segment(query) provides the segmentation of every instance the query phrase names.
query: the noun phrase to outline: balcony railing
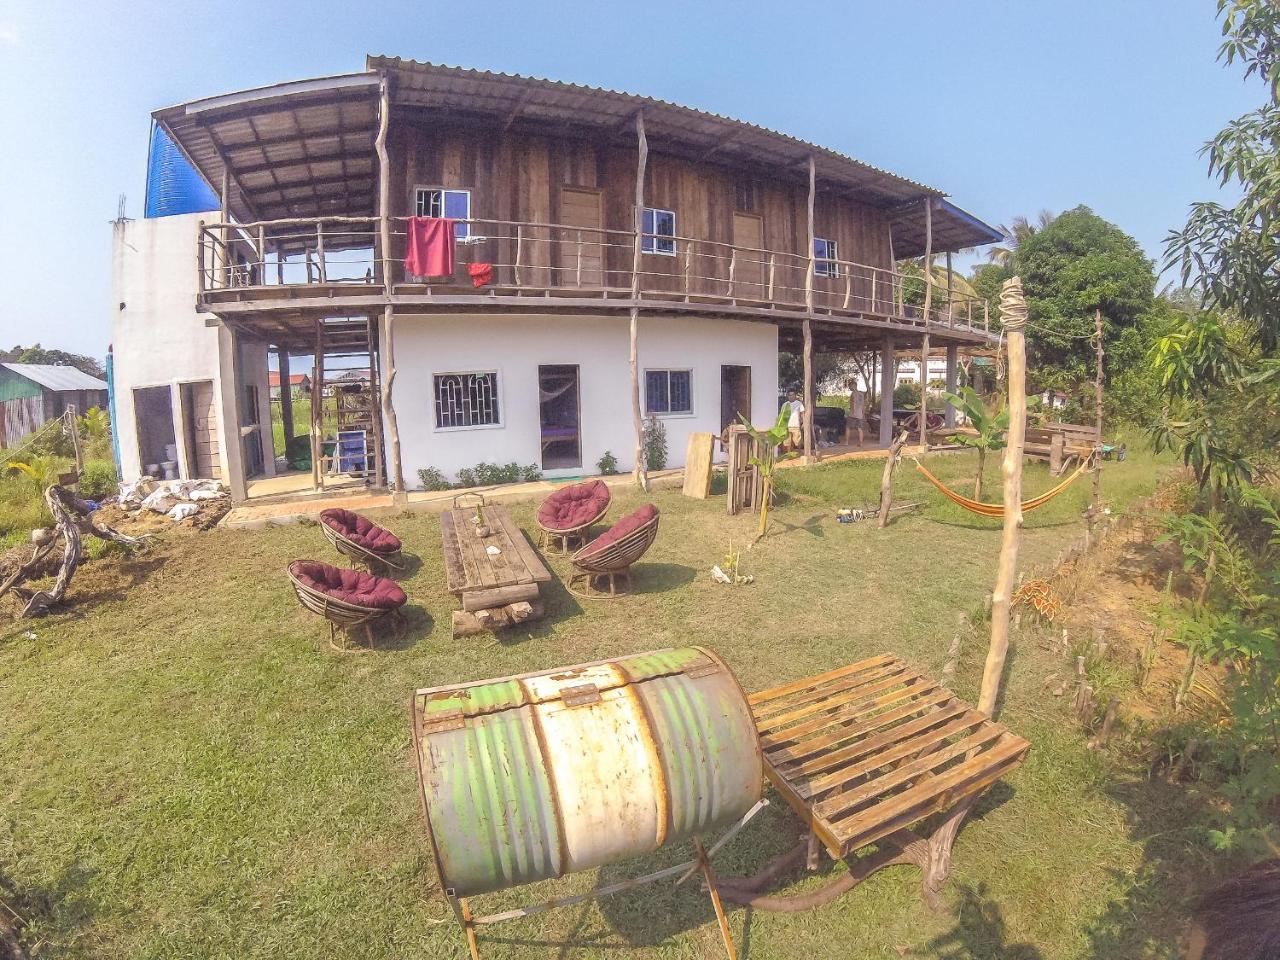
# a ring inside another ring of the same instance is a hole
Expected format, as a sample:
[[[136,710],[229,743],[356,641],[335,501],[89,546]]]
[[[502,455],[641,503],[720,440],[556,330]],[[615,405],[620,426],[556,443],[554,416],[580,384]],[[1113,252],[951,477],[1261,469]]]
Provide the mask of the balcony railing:
[[[277,287],[375,288],[381,294],[384,274],[390,276],[394,292],[431,294],[531,294],[567,297],[625,297],[632,292],[635,234],[626,231],[548,223],[482,219],[456,220],[454,277],[416,277],[407,274],[403,259],[407,227],[404,217],[393,221],[391,255],[380,260],[377,218],[334,217],[201,225],[198,254],[202,297],[221,291]],[[791,311],[806,311],[809,259],[804,255],[686,237],[645,234],[636,285],[643,300],[731,303],[738,306]],[[865,315],[923,324],[923,276],[838,259],[818,260],[812,287],[813,310],[819,314]],[[928,325],[975,331],[989,329],[987,303],[934,282]],[[471,264],[490,264],[490,280],[480,288],[473,287],[468,269]]]

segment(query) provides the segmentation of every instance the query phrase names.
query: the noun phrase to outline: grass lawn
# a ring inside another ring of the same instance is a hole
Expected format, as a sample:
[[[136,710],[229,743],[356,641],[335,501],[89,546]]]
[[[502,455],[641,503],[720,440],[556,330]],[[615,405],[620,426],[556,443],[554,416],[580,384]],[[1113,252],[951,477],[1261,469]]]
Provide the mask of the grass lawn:
[[[330,558],[330,549],[314,526],[177,536],[136,561],[94,564],[73,584],[68,612],[0,634],[0,896],[29,920],[28,938],[46,941],[38,956],[462,958],[466,946],[435,886],[412,770],[407,705],[414,687],[516,673],[692,642],[713,647],[752,691],[883,651],[894,651],[928,674],[939,673],[961,614],[980,609],[993,579],[999,526],[949,505],[903,461],[897,499],[925,504],[881,531],[871,523],[837,525],[832,508],[874,502],[882,463],[876,461],[779,472],[782,502],[769,537],[744,557],[755,584],[737,589],[714,585],[706,573],[731,544],[749,540],[755,518],[725,516],[721,497],[704,503],[661,491],[662,530],[635,578],[641,594],[619,602],[581,603],[553,582],[545,621],[522,633],[452,642],[437,517],[415,513],[385,518],[421,561],[408,578],[410,628],[394,650],[342,656],[328,650],[324,623],[299,608],[282,570],[295,557]],[[933,915],[920,904],[914,869],[887,870],[828,907],[796,916],[732,910],[730,920],[743,957],[898,957],[979,957],[1051,960],[1164,956],[1176,930],[1148,930],[1124,909],[1147,868],[1132,809],[1059,704],[1040,690],[1050,655],[1028,644],[1013,650],[1003,720],[1034,743],[1028,762],[990,794],[959,835],[949,898],[960,916]],[[481,942],[484,957],[698,958],[717,955],[719,941],[711,906],[695,888],[660,883],[637,892],[493,927]],[[1023,556],[1031,564],[1046,562],[1079,533],[1090,486],[1086,479],[1027,519]],[[716,857],[721,873],[746,873],[792,842],[800,826],[778,801]],[[676,850],[477,901],[485,912],[574,891],[677,863],[688,851]],[[1106,467],[1103,492],[1117,509],[1151,492],[1162,466],[1132,443],[1128,461]],[[968,642],[954,688],[974,699],[986,644]],[[930,467],[961,489],[975,461],[969,454],[932,457]],[[1028,497],[1054,483],[1038,465],[1027,472]],[[835,869],[827,864],[820,876],[791,880],[791,890],[819,884]],[[615,518],[642,500],[629,492],[612,508]],[[515,507],[517,520],[532,530],[533,503]],[[567,577],[568,562],[553,556],[554,572]]]

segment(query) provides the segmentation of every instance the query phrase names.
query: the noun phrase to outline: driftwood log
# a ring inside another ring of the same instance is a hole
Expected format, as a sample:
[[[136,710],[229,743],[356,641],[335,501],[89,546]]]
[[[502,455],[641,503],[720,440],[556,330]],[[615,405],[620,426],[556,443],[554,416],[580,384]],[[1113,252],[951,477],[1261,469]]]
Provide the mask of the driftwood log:
[[[19,617],[26,618],[41,616],[62,600],[83,557],[83,535],[86,534],[133,549],[143,547],[148,537],[135,538],[124,535],[107,526],[93,522],[89,505],[74,493],[55,483],[45,490],[45,499],[55,522],[56,533],[53,538],[34,546],[32,558],[0,585],[0,598],[11,591],[25,599],[26,603]],[[55,549],[60,540],[62,544],[62,561],[52,589],[35,591],[24,590],[22,584],[37,573],[46,557]]]
[[[899,456],[909,437],[908,432],[904,430],[899,433],[890,446],[882,477],[879,513],[879,527],[883,528],[888,524],[890,512],[892,507],[892,482],[894,469]]]
[[[544,615],[544,605],[540,600],[515,602],[499,607],[473,611],[452,611],[452,627],[454,637],[470,636],[516,625],[524,621],[541,619]]]

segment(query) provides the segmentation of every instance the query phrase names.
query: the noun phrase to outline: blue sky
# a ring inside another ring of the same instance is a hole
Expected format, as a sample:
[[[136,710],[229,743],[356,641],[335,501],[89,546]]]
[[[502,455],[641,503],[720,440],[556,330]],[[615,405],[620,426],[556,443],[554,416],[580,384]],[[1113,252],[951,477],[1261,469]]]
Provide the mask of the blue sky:
[[[1219,36],[1212,0],[986,0],[980,3],[916,0],[757,4],[746,2],[490,2],[471,4],[348,2],[65,2],[61,0],[0,0],[0,347],[35,342],[101,356],[110,338],[110,227],[120,193],[126,194],[128,215],[141,215],[150,111],[190,99],[284,80],[360,70],[367,52],[562,79],[645,94],[755,122],[814,141],[947,191],[960,204],[993,224],[1085,203],[1138,238],[1150,256],[1157,257],[1165,231],[1183,221],[1188,202],[1214,196],[1197,149],[1230,118],[1256,106],[1263,94],[1215,61]]]

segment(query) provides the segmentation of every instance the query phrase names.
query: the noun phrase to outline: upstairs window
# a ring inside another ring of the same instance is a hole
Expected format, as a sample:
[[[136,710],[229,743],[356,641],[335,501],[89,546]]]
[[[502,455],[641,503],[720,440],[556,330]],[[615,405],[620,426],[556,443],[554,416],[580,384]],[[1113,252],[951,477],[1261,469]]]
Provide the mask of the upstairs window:
[[[448,189],[436,187],[420,187],[416,189],[415,208],[415,215],[419,217],[445,218],[466,221],[471,219],[471,195],[469,190]],[[468,239],[471,234],[470,223],[455,223],[455,235],[457,239]]]
[[[838,246],[836,240],[814,237],[815,275],[826,277],[839,277],[840,271],[838,260]]]
[[[661,370],[647,370],[645,384],[646,414],[692,414],[691,385],[691,371],[686,369]]]
[[[498,391],[497,371],[434,374],[435,424],[437,429],[497,426],[501,424]]]
[[[675,256],[675,215],[673,211],[647,207],[643,209],[642,226],[642,252],[652,253]]]

